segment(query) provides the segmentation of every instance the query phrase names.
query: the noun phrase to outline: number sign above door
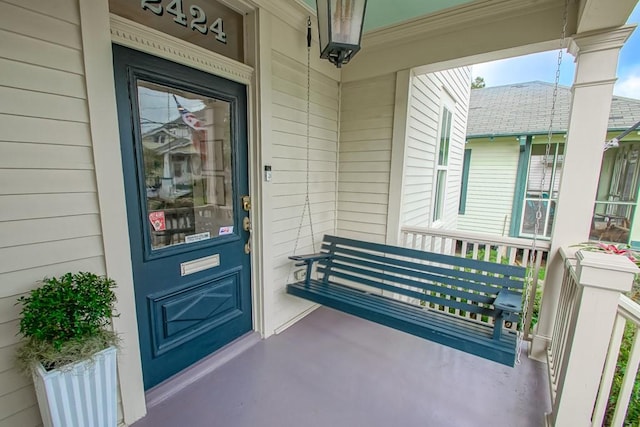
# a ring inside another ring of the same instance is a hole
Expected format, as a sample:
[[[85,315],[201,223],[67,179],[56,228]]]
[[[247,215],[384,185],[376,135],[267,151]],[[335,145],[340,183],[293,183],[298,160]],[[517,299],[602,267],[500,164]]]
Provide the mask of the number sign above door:
[[[244,62],[243,41],[243,15],[214,0],[142,0],[138,1],[124,0],[109,0],[110,11],[114,14],[215,52],[240,62]]]

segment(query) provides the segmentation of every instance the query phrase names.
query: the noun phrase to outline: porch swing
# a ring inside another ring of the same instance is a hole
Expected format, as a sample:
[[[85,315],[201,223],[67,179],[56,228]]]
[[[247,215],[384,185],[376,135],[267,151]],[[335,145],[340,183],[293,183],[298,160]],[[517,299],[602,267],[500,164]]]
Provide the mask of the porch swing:
[[[465,352],[512,367],[519,362],[523,333],[522,318],[526,320],[534,269],[466,258],[462,256],[448,255],[328,235],[324,235],[319,254],[297,255],[302,229],[307,215],[314,252],[316,247],[311,210],[309,183],[310,145],[309,141],[311,20],[307,20],[307,79],[306,194],[292,256],[293,263],[288,273],[286,290],[289,294]],[[553,124],[567,23],[568,0],[565,0],[565,7],[561,43],[559,51],[545,159],[549,157]],[[529,267],[534,265],[543,204],[540,200],[537,209],[534,235],[528,261]],[[304,277],[298,275],[298,281],[289,281],[294,267],[306,267]],[[519,325],[516,331],[502,326],[505,322]],[[545,186],[546,174],[543,167],[541,189]]]

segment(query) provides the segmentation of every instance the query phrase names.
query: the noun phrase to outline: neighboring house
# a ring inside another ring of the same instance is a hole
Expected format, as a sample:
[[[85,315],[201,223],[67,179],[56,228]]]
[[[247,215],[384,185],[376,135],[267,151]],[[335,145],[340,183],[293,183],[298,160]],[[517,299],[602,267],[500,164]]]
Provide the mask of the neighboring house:
[[[532,237],[539,202],[542,214],[538,235],[547,238],[551,236],[563,164],[571,94],[570,88],[559,86],[549,155],[546,154],[554,88],[552,84],[537,81],[497,87],[472,90],[465,153],[464,176],[457,229],[465,231],[484,231],[501,236]],[[604,153],[591,229],[591,239],[627,243],[640,241],[640,220],[636,221],[640,167],[640,134],[635,131],[623,138],[618,148],[611,148]],[[603,144],[640,120],[640,100],[613,96],[607,135],[601,139]],[[540,186],[544,173],[544,187]]]

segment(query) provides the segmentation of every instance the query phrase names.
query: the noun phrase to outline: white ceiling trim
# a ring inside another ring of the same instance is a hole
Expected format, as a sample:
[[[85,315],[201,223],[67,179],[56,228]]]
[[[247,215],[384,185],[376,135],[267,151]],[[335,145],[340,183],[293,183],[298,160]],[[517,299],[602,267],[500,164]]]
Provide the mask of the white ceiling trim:
[[[639,0],[581,0],[579,7],[577,32],[581,33],[605,28],[623,26],[626,22],[638,1]]]
[[[301,0],[250,0],[259,7],[282,19],[286,22],[306,22],[306,18],[310,16],[312,17],[312,21],[316,21],[316,12]]]

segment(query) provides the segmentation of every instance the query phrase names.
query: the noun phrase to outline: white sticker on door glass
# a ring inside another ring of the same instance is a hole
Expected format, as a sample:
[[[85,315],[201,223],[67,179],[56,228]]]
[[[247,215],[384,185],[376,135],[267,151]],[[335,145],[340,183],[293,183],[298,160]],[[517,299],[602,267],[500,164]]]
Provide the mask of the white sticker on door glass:
[[[221,227],[218,234],[219,236],[233,234],[233,231],[234,227],[232,226],[224,226],[226,227]]]
[[[200,233],[192,235],[185,236],[185,243],[192,243],[204,240],[210,239],[210,232],[203,232],[205,233]]]

